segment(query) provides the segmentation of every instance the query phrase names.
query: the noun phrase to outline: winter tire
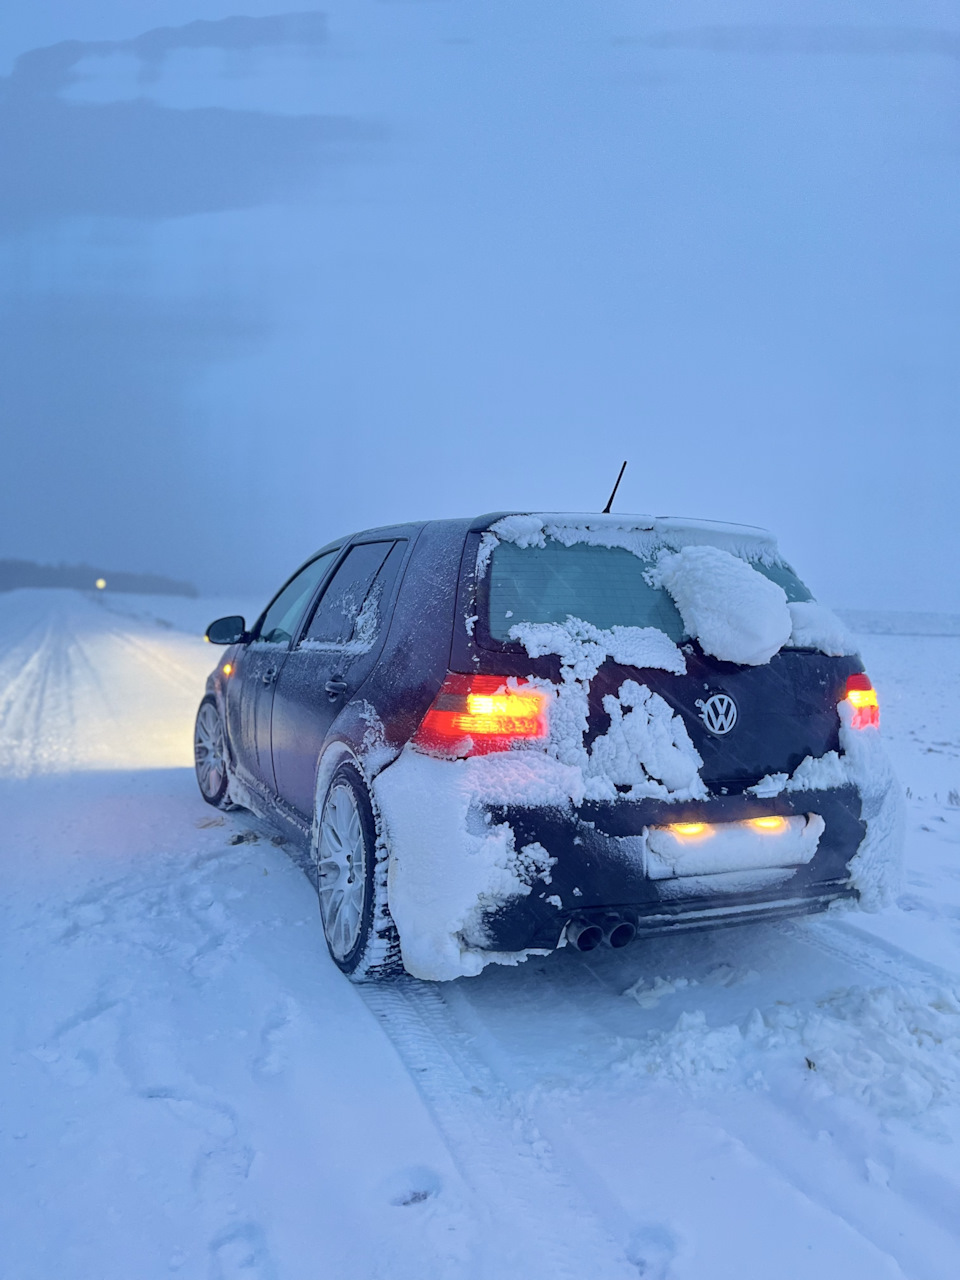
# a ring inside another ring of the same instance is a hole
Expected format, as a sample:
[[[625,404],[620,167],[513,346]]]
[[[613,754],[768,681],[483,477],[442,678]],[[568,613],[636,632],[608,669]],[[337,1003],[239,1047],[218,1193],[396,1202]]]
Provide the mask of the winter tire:
[[[397,976],[403,972],[397,933],[388,909],[386,887],[386,858],[368,788],[356,766],[346,761],[335,770],[318,811],[314,849],[321,917],[327,946],[336,965],[355,982],[374,981]]]

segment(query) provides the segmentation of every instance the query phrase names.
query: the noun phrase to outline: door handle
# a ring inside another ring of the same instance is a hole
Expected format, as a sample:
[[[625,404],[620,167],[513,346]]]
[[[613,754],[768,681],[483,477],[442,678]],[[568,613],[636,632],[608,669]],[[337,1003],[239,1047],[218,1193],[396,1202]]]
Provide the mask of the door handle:
[[[263,683],[267,685],[271,684],[276,679],[278,672],[277,668],[270,668],[263,673],[261,678]]]
[[[339,679],[331,679],[325,683],[325,690],[330,701],[334,701],[347,691],[347,682]]]

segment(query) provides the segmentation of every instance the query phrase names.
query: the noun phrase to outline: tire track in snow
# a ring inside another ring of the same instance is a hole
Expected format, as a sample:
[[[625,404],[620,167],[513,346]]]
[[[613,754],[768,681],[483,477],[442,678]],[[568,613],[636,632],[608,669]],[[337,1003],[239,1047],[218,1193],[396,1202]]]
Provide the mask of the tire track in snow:
[[[503,1081],[481,1060],[439,990],[403,979],[395,984],[360,988],[367,1006],[383,1025],[433,1117],[460,1172],[477,1197],[488,1220],[481,1276],[492,1280],[543,1275],[555,1280],[579,1280],[583,1270],[576,1260],[590,1257],[593,1273],[607,1280],[637,1280],[639,1272],[560,1169],[551,1147]]]
[[[2,711],[0,715],[0,737],[7,770],[19,776],[28,776],[41,771],[58,758],[70,758],[73,741],[73,707],[60,617],[49,620],[38,640],[35,629],[3,664],[8,667],[16,663],[20,652],[29,645],[31,652],[4,689]]]
[[[960,974],[926,961],[884,940],[871,936],[845,920],[829,917],[823,918],[780,922],[772,926],[781,934],[802,945],[810,947],[852,966],[873,977],[901,987],[906,979],[920,987],[945,986],[960,987]]]
[[[933,1149],[902,1144],[890,1133],[885,1107],[896,1117],[896,1095],[873,1102],[854,1091],[851,1110],[842,1078],[835,1093],[822,1071],[805,1079],[802,1027],[834,1024],[851,1039],[853,1057],[886,1062],[895,1075],[904,1050],[893,1027],[884,1040],[882,990],[876,1003],[864,988],[849,986],[860,971],[899,990],[916,975],[925,977],[932,1002],[948,975],[899,962],[892,949],[855,938],[847,949],[838,944],[828,957],[836,963],[816,975],[808,991],[787,993],[786,970],[798,968],[794,957],[781,957],[778,975],[744,971],[723,1003],[702,963],[718,954],[706,943],[699,958],[688,955],[689,981],[665,985],[659,999],[653,988],[650,1010],[662,1000],[677,1001],[677,1014],[665,1002],[660,1019],[646,1016],[630,1030],[623,993],[626,964],[541,966],[539,1001],[565,1028],[574,1051],[541,1087],[542,1074],[532,1053],[539,1041],[536,1010],[504,1011],[481,986],[456,985],[446,994],[462,1029],[519,1097],[526,1098],[526,1111],[571,1168],[578,1158],[577,1142],[589,1141],[589,1124],[575,1119],[579,1108],[636,1086],[645,1094],[652,1085],[674,1094],[678,1113],[702,1119],[768,1171],[771,1182],[793,1189],[825,1223],[841,1224],[881,1275],[921,1275],[951,1280],[958,1250],[957,1179],[946,1174]],[[612,1223],[620,1213],[615,1191],[581,1167],[577,1178],[599,1215]],[[866,1022],[843,1021],[844,1006],[821,1008],[821,992],[849,989],[852,1008],[862,993]],[[933,1047],[929,1071],[949,1103],[949,1082],[955,1076],[945,1052]],[[757,1005],[773,1014],[772,1055],[768,1060],[764,1036],[755,1042],[750,1023]],[[708,1022],[671,1025],[679,1011],[694,1002],[705,1008]],[[670,1074],[671,1053],[692,1053],[690,1078]],[[877,1215],[876,1190],[890,1177],[891,1213]],[[809,942],[804,923],[795,935],[777,928],[800,946]],[[800,1067],[784,1075],[784,1050]],[[836,922],[823,921],[828,940]],[[758,1065],[768,1079],[754,1078]],[[801,1029],[792,1036],[794,1014]],[[750,982],[737,997],[741,980]],[[659,1147],[646,1153],[655,1161]],[[673,953],[672,966],[684,957]]]
[[[77,768],[155,767],[188,766],[192,760],[189,731],[211,660],[198,640],[187,636],[154,636],[138,619],[130,619],[126,631],[121,620],[109,617],[78,593],[65,592],[52,599],[48,595],[25,593],[11,600],[11,607],[0,622],[0,773],[18,777]]]
[[[173,685],[181,692],[196,697],[198,705],[202,694],[202,688],[198,690],[195,674],[192,669],[178,661],[172,650],[172,645],[169,638],[165,644],[139,638],[117,626],[113,625],[102,633],[125,648],[154,675]]]

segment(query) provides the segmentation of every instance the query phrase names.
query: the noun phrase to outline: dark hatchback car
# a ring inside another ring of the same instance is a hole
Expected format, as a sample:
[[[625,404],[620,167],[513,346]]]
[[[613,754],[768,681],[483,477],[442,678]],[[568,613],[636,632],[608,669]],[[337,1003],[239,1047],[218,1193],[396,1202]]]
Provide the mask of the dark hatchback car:
[[[408,971],[423,978],[449,978],[563,946],[623,945],[641,933],[814,912],[858,892],[855,861],[866,833],[862,788],[847,758],[844,736],[876,733],[876,697],[857,656],[834,642],[819,644],[799,624],[767,660],[733,661],[705,650],[687,598],[658,579],[659,558],[706,546],[719,564],[762,577],[757,599],[780,611],[819,607],[764,531],[705,522],[623,516],[501,514],[373,529],[328,545],[294,574],[250,629],[240,617],[219,619],[207,631],[210,642],[231,646],[209,679],[195,729],[197,774],[203,798],[213,805],[248,807],[282,830],[317,884],[325,937],[336,964],[357,981]]]

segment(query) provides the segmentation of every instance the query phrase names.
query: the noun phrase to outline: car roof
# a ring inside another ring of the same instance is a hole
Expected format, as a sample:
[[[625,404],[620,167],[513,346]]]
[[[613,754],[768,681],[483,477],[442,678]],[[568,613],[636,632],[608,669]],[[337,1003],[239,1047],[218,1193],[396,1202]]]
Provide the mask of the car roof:
[[[515,516],[533,516],[548,524],[582,526],[597,530],[607,528],[613,530],[631,529],[647,532],[691,530],[724,532],[728,535],[759,538],[766,540],[774,536],[768,529],[758,526],[688,517],[626,513],[558,512],[532,511],[528,510],[490,513],[476,518],[471,525],[471,531],[484,531],[503,519]]]
[[[516,517],[535,517],[546,525],[580,527],[596,532],[607,529],[612,532],[629,530],[668,534],[694,534],[713,535],[721,539],[754,542],[776,547],[775,536],[763,527],[698,518],[624,513],[522,511],[514,509],[486,513],[477,517],[435,519],[366,528],[329,542],[314,553],[314,557],[326,551],[341,548],[352,542],[397,538],[414,538],[427,526],[447,526],[451,535],[488,531],[501,521]]]

